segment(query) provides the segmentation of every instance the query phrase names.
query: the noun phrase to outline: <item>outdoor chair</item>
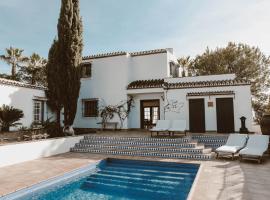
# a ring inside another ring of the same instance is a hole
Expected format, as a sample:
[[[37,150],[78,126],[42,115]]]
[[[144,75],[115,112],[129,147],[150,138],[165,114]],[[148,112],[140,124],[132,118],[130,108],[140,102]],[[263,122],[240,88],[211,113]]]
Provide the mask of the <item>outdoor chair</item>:
[[[170,127],[170,120],[158,120],[156,124],[156,126],[151,129],[150,128],[151,134],[151,138],[154,132],[158,133],[157,134],[157,137],[161,132],[164,133],[169,133],[168,131]]]
[[[264,152],[266,152],[268,148],[269,142],[269,136],[267,135],[250,135],[247,143],[246,147],[239,152],[240,157],[240,161],[243,159],[252,159],[258,160],[258,163],[261,163]]]
[[[216,158],[218,158],[220,154],[230,154],[232,155],[232,159],[234,159],[234,155],[239,152],[239,151],[245,147],[247,140],[248,137],[247,134],[230,134],[226,143],[226,144],[216,149]]]
[[[173,134],[172,135],[173,137],[174,133],[182,132],[183,133],[186,135],[186,120],[173,120],[170,129],[169,127],[169,132]]]

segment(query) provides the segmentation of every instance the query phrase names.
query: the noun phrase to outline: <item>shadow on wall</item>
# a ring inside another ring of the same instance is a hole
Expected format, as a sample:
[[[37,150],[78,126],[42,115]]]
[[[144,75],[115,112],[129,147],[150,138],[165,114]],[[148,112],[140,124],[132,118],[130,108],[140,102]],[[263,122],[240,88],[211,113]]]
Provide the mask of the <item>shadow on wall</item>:
[[[45,97],[45,92],[42,90],[34,89],[19,87],[9,87],[9,91],[8,89],[5,94],[7,94],[8,97],[3,104],[6,104],[15,108],[23,110],[24,116],[19,122],[23,124],[18,126],[23,126],[30,127],[33,121],[33,101],[34,97]],[[48,118],[48,116],[46,111],[45,109],[45,114],[44,119]]]

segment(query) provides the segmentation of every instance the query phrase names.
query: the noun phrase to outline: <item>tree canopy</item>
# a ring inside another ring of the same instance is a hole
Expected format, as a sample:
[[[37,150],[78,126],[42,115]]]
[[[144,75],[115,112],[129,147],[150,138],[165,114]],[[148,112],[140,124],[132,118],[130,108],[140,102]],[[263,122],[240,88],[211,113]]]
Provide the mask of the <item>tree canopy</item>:
[[[28,59],[27,57],[23,56],[23,51],[25,50],[17,48],[9,47],[10,48],[6,48],[5,53],[4,55],[0,55],[0,60],[2,60],[7,63],[7,64],[11,66],[11,76],[10,78],[14,80],[18,80],[19,79],[17,75],[17,68],[21,66],[21,64],[25,63]]]
[[[46,60],[37,54],[35,53],[33,53],[28,59],[25,65],[21,67],[20,71],[19,72],[22,80],[29,83],[33,85],[46,85],[46,76],[45,72]]]
[[[58,58],[57,58],[59,69],[58,75],[59,79],[58,84],[54,86],[59,88],[61,95],[62,102],[64,109],[64,122],[65,126],[72,126],[76,114],[77,108],[77,101],[79,96],[80,86],[80,67],[82,56],[83,41],[82,36],[82,20],[79,13],[79,0],[62,0],[60,15],[58,22],[58,42],[57,44]]]

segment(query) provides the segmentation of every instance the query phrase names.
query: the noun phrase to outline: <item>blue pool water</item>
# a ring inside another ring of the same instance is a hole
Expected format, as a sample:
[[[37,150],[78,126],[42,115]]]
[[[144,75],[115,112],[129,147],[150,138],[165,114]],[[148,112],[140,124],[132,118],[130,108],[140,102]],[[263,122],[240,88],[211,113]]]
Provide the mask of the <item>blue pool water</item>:
[[[165,200],[179,200],[186,199],[190,190],[200,165],[190,164],[185,164],[162,162],[142,161],[118,159],[106,159],[106,160],[97,165],[95,169],[81,176],[72,178],[42,189],[27,194],[22,197],[16,198],[22,200],[82,200],[146,200],[150,199]]]

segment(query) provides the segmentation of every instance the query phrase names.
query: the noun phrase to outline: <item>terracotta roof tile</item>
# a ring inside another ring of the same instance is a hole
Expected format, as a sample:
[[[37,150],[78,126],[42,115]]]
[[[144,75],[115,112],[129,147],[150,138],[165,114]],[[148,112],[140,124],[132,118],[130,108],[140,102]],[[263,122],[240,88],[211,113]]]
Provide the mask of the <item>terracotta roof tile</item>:
[[[128,86],[127,89],[137,89],[152,88],[156,88],[173,89],[195,88],[210,87],[215,87],[230,86],[249,85],[250,85],[250,82],[249,81],[241,80],[233,79],[235,80],[220,80],[208,81],[188,82],[182,82],[172,83],[164,82],[164,79],[152,79],[150,80],[139,80],[131,82]]]
[[[127,53],[123,51],[118,51],[120,52],[114,52],[99,54],[94,55],[86,56],[81,59],[85,60],[90,59],[95,59],[109,57],[117,56],[126,55]]]
[[[84,60],[93,59],[103,58],[108,57],[119,56],[128,54],[128,53],[123,51],[118,51],[120,52],[113,52],[101,54],[92,55],[83,57],[82,59]],[[162,53],[166,53],[168,51],[165,49],[154,49],[156,50],[151,50],[143,51],[133,52],[129,53],[132,57],[139,56],[154,54]]]
[[[154,50],[143,51],[135,52],[130,53],[131,56],[138,56],[147,55],[161,53],[165,53],[168,51],[165,49],[156,49]]]
[[[191,82],[187,82],[169,83],[165,82],[164,85],[165,88],[171,89],[175,89],[192,88],[211,87],[215,87],[230,86],[246,85],[250,85],[250,82],[245,80],[234,79],[232,80],[219,80],[205,81]]]
[[[149,80],[139,80],[131,82],[128,86],[127,89],[136,89],[153,88],[162,88],[164,81],[164,79],[153,79]]]
[[[206,96],[221,95],[233,95],[235,94],[234,91],[207,91],[205,92],[193,92],[187,93],[187,96]]]
[[[45,90],[48,88],[41,86],[37,86],[21,82],[7,79],[1,78],[0,79],[0,84],[7,85],[15,86],[20,87],[28,88],[33,89]]]

